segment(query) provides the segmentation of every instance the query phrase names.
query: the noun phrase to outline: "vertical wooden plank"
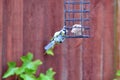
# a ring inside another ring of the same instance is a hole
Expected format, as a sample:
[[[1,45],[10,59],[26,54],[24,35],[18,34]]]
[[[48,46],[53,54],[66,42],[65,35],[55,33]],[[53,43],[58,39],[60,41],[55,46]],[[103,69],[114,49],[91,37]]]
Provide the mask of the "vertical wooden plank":
[[[23,1],[24,5],[23,18],[23,36],[24,34],[23,39],[23,49],[24,55],[28,53],[28,52],[32,52],[34,54],[35,58],[35,59],[39,59],[43,61],[44,63],[44,57],[43,59],[44,51],[44,45],[43,47],[44,41],[45,41],[44,36],[48,35],[50,33],[45,33],[44,35],[44,28],[48,27],[50,26],[47,26],[43,25],[48,23],[44,22],[44,16],[45,18],[44,12],[45,8],[44,10],[44,5],[46,5],[45,0],[41,1],[42,0],[35,0],[37,1],[31,0],[25,0]],[[38,70],[37,74],[39,74],[39,73],[44,71],[44,66],[41,66]],[[46,31],[48,31],[47,29]]]
[[[112,4],[113,6],[113,2],[112,0],[110,1],[106,1],[106,0],[104,1],[100,0],[102,1],[91,0],[91,1],[93,4],[91,8],[91,25],[93,30],[92,32],[93,38],[89,39],[90,40],[85,40],[84,45],[84,59],[83,63],[84,61],[83,67],[84,65],[84,79],[87,80],[101,80],[106,79],[104,80],[109,80],[113,78],[113,8]]]
[[[102,46],[103,48],[103,31],[104,23],[103,19],[104,21],[104,15],[103,17],[104,11],[102,1],[91,0],[91,4],[94,4],[92,5],[91,6],[91,24],[90,22],[91,30],[91,35],[92,37],[88,39],[85,39],[83,45],[84,43],[83,50],[83,63],[84,69],[83,67],[84,71],[83,69],[84,73],[83,71],[84,80],[103,80],[103,53],[102,48],[103,50]]]
[[[12,15],[12,31],[13,29],[12,34],[12,46],[13,44],[12,48],[13,48],[12,54],[14,54],[14,58],[16,62],[17,60],[17,62],[20,66],[20,56],[24,55],[23,54],[23,0],[15,0],[11,3],[15,6],[12,7],[13,12]]]
[[[1,64],[0,69],[0,79],[2,79],[2,31],[3,33],[2,28],[3,30],[2,21],[2,15],[3,17],[2,12],[3,9],[2,4],[2,0],[0,0],[0,66]]]
[[[8,32],[8,26],[10,26],[10,15],[11,15],[11,12],[9,8],[10,8],[10,3],[7,0],[3,0],[3,45],[2,45],[3,48],[2,48],[2,53],[3,54],[2,57],[4,57],[4,58],[2,58],[2,74],[4,74],[7,69],[7,61],[9,61],[10,59],[9,60],[7,59],[8,57],[7,56],[8,56],[8,54],[13,53],[11,51],[12,50],[12,47],[9,47],[9,49],[8,49],[8,46],[10,46],[10,44],[12,44],[11,39],[10,39],[11,35],[10,35],[10,32],[11,30],[9,29],[9,32]],[[9,34],[9,37],[8,37],[8,34]],[[8,51],[10,52],[8,53]],[[11,57],[10,55],[9,57]],[[10,27],[9,28],[10,28]],[[8,39],[9,39],[9,40]],[[9,43],[9,44],[8,43]],[[10,51],[9,50],[10,50]],[[13,57],[12,57],[13,58]]]
[[[62,6],[61,7],[62,0],[61,2],[60,0],[58,5],[58,1],[52,0],[50,1],[46,0],[42,1],[38,0],[34,1],[35,0],[25,0],[24,3],[24,20],[23,18],[24,25],[24,29],[23,27],[24,33],[24,39],[23,37],[24,43],[24,54],[30,51],[34,53],[36,59],[41,59],[43,62],[44,63],[43,66],[40,67],[37,74],[39,74],[41,72],[45,72],[49,67],[53,67],[53,69],[57,72],[56,79],[60,80],[61,79],[60,75],[61,75],[61,50],[60,46],[56,46],[55,52],[55,56],[54,57],[48,56],[44,54],[44,46],[48,44],[53,35],[55,31],[60,30],[62,27],[61,23],[63,22],[62,19],[62,17],[60,15],[64,14],[61,12],[63,12],[61,8]]]
[[[120,16],[120,1],[119,0],[115,0],[115,6],[114,10],[115,8],[114,12],[115,10],[114,14],[115,12],[114,16],[115,18],[114,19],[115,27],[114,32],[115,30],[114,34],[115,32],[114,37],[115,35],[114,39],[115,37],[115,43],[114,41],[115,45],[114,51],[115,53],[115,67],[116,69],[115,74],[116,72],[116,71],[120,69],[120,36],[119,38],[120,34],[120,30],[119,32],[120,26],[119,27],[120,23],[120,18],[119,20]],[[120,78],[115,75],[115,78],[120,79]]]
[[[80,48],[81,46],[80,45],[76,47],[71,47],[77,44],[76,43],[72,44],[71,45],[72,41],[77,41],[75,39],[71,39],[71,40],[68,44],[69,48],[68,46],[68,50],[67,57],[68,55],[68,60],[67,64],[69,65],[67,65],[68,71],[68,79],[71,80],[75,79],[76,80],[80,80],[82,78],[81,69],[82,71],[81,67],[82,69],[82,63],[81,65],[82,61],[81,63],[82,58],[81,60],[82,56],[81,50],[82,51]]]
[[[104,28],[105,30],[103,38],[104,36],[104,80],[108,80],[113,79],[114,70],[113,66],[114,66],[113,62],[114,63],[113,61],[114,57],[114,22],[113,24],[114,20],[114,13],[113,15],[114,8],[113,3],[114,5],[114,0],[104,0],[104,10],[105,10],[104,14],[105,18],[105,22],[103,23],[105,23]]]
[[[82,39],[78,38],[79,39],[72,38],[70,39],[66,39],[66,41],[62,43],[62,55],[63,53],[62,60],[63,60],[62,63],[62,80],[82,80],[83,78],[81,77],[83,77],[82,73],[83,75],[82,68],[83,70],[82,61],[82,48],[81,50],[82,44],[81,46]],[[75,14],[75,17],[80,17],[79,14]],[[79,6],[75,6],[73,7],[78,7],[78,8],[81,6],[77,5]],[[77,2],[79,2],[79,0],[74,0]],[[70,7],[71,8],[73,8],[71,4]],[[67,16],[70,14],[66,14]],[[74,24],[72,22],[69,23]]]
[[[7,57],[8,61],[14,60],[15,61],[17,60],[15,59],[20,59],[20,57],[22,53],[22,47],[23,49],[22,44],[22,36],[23,38],[22,32],[23,28],[22,30],[22,23],[23,25],[22,21],[23,23],[22,19],[23,21],[22,12],[23,8],[21,7],[23,7],[22,2],[22,0],[16,0],[18,1],[14,0],[10,1],[7,0],[6,2],[8,5],[5,4],[6,7],[7,5],[6,9],[7,7],[8,13],[4,13],[7,14],[3,16],[7,16],[6,18],[8,19],[7,23],[8,21],[7,28],[7,37],[6,35],[7,43],[6,41],[7,45],[7,51],[6,49],[7,54]]]
[[[3,71],[5,72],[7,68],[6,65],[7,67],[7,62],[11,61],[15,61],[19,66],[20,64],[20,55],[21,57],[23,50],[22,52],[23,46],[22,47],[23,40],[22,42],[23,38],[23,36],[22,32],[23,34],[22,30],[23,32],[22,26],[23,28],[23,15],[22,17],[23,11],[23,3],[22,1],[24,0],[14,0],[8,1],[10,0],[4,0],[3,5],[4,10],[3,11],[3,27],[4,25],[3,30],[4,30],[3,33],[3,37],[4,35],[3,40],[4,40],[3,43],[4,47],[3,45],[3,57],[4,55],[3,61],[4,59],[2,66],[3,64]]]
[[[44,40],[45,38],[44,44],[45,42],[45,45],[49,43],[50,40],[53,36],[56,31],[60,30],[63,26],[63,1],[61,0],[57,0],[59,1],[54,0],[48,1],[46,0],[45,3],[47,5],[43,5],[45,6],[44,19],[44,23],[45,21],[44,25],[46,25],[44,28],[44,34],[48,33],[47,34],[49,35],[45,35]],[[62,80],[62,76],[61,78],[62,72],[61,73],[62,67],[62,62],[61,57],[62,59],[63,53],[61,51],[62,44],[61,44],[57,46],[56,46],[54,50],[54,54],[56,55],[52,56],[44,56],[44,60],[45,66],[44,64],[45,70],[49,68],[49,67],[53,67],[53,68],[56,72],[57,74],[55,75],[55,79],[60,80]]]
[[[117,1],[118,5],[117,10],[118,8],[117,12],[118,10],[117,17],[117,39],[118,43],[117,41],[118,45],[117,43],[118,53],[117,52],[119,59],[118,63],[120,62],[120,53],[119,55],[120,51],[120,36],[119,38],[120,34],[120,30],[119,32],[120,26],[119,27],[120,23],[120,18],[119,20],[120,16],[120,1],[118,0]],[[118,64],[118,70],[119,68],[120,70],[120,64]]]
[[[25,0],[24,3],[24,14],[23,18],[24,16],[23,23],[24,21],[23,26],[24,26],[23,29],[23,36],[24,34],[23,38],[24,42],[23,44],[24,50],[25,55],[27,52],[33,52],[36,56],[34,57],[39,58],[41,57],[42,59],[43,51],[43,41],[44,37],[43,32],[43,28],[41,27],[46,27],[42,24],[44,24],[44,20],[43,16],[44,18],[43,13],[44,15],[43,11],[44,7],[43,6],[44,2],[43,4],[44,1],[35,0],[37,1],[29,0]]]
[[[117,63],[117,69],[120,69],[120,30],[119,32],[120,28],[120,19],[119,21],[120,17],[120,1],[119,0],[115,1],[117,2],[117,9],[116,14],[117,14],[116,18],[117,22],[116,27],[116,40],[117,38],[116,42],[117,40],[116,44],[117,52],[116,50]]]
[[[118,32],[117,27],[118,29],[118,20],[119,22],[118,16],[119,12],[118,14],[118,1],[120,0],[115,0],[114,3],[114,54],[115,52],[114,58],[114,62],[115,72],[116,74],[117,69],[119,69],[119,49],[118,45],[119,45]],[[114,78],[117,78],[115,74],[114,76]]]

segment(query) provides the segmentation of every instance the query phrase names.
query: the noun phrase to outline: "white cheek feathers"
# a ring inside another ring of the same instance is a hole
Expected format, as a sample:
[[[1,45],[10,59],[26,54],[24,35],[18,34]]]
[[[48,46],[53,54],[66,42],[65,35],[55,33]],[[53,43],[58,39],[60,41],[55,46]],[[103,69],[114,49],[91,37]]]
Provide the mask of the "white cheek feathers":
[[[85,29],[81,27],[83,26],[79,24],[76,24],[72,26],[71,34],[72,33],[74,33],[76,35],[82,35],[82,33],[84,30]]]

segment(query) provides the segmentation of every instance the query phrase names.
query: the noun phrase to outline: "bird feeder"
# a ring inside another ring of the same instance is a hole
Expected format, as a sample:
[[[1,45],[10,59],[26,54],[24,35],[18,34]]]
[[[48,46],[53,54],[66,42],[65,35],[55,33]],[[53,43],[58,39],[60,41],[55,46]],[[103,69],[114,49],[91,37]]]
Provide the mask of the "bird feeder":
[[[64,26],[66,30],[65,38],[89,38],[90,36],[90,1],[88,0],[64,0]]]
[[[53,37],[49,44],[45,46],[45,50],[47,51],[51,49],[56,43],[62,43],[65,39],[66,38],[89,38],[90,36],[90,29],[89,27],[90,23],[89,25],[90,18],[89,20],[90,8],[89,10],[90,6],[90,1],[86,0],[64,0],[64,27],[59,31],[55,32]]]

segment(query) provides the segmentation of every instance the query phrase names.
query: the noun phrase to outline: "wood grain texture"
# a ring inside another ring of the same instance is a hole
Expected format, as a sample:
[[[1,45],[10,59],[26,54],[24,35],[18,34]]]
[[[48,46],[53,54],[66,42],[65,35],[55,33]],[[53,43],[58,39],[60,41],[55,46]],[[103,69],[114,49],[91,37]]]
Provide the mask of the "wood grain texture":
[[[113,1],[115,0],[105,0],[104,3],[105,7],[104,5],[105,14],[103,15],[105,15],[104,19],[105,17],[104,21],[105,19],[104,24],[104,29],[106,29],[104,32],[104,80],[109,80],[114,77],[112,76],[114,73],[113,69],[114,70],[113,64],[114,66],[113,62],[114,63],[112,59],[114,58],[114,43],[113,38],[114,40],[114,34],[111,32],[114,32],[114,28],[113,21],[114,23],[113,10],[114,10],[113,7]],[[110,5],[112,6],[109,6]]]
[[[84,71],[83,71],[84,73],[84,80],[104,80],[102,79],[103,77],[103,47],[102,49],[103,45],[102,41],[103,35],[104,20],[103,22],[104,18],[104,13],[102,1],[99,1],[99,2],[95,0],[92,0],[92,1],[93,5],[94,3],[96,4],[91,6],[91,29],[93,29],[91,35],[92,33],[92,38],[88,39],[87,41],[87,38],[84,42],[84,50],[83,57],[84,61],[83,59]]]
[[[2,12],[3,8],[2,4],[2,0],[0,0],[0,66],[1,64],[0,69],[0,80],[2,77],[2,33],[3,29],[2,22],[2,14],[3,16]]]
[[[91,6],[91,29],[93,29],[91,34],[93,35],[93,38],[92,38],[88,40],[84,41],[84,58],[83,57],[84,61],[83,60],[84,64],[84,72],[83,70],[84,74],[84,80],[111,80],[113,77],[114,71],[113,64],[114,66],[113,59],[113,53],[114,55],[113,50],[114,50],[113,45],[114,42],[113,39],[114,36],[113,35],[114,26],[113,25],[113,2],[112,0],[110,1],[103,0],[99,1],[91,0],[91,1],[94,5]],[[110,5],[112,6],[108,6],[108,4]]]
[[[120,69],[120,63],[119,65],[120,61],[120,53],[119,55],[120,51],[120,30],[119,32],[120,28],[120,25],[119,27],[120,23],[120,19],[119,21],[120,15],[120,1],[119,0],[115,1],[117,2],[117,8],[116,15],[117,13],[116,18],[117,22],[116,27],[116,37],[117,41],[116,45],[117,51],[116,50],[117,63],[117,69]]]
[[[0,66],[0,72],[0,80],[2,80],[1,75],[3,75],[7,69],[7,62],[12,61],[16,61],[18,66],[19,65],[21,64],[20,60],[20,56],[28,54],[26,53],[31,51],[34,55],[34,59],[39,59],[43,61],[43,65],[39,67],[38,72],[37,70],[37,74],[38,76],[40,72],[45,72],[48,68],[53,67],[53,68],[56,72],[55,79],[58,80],[112,80],[114,73],[113,58],[114,54],[114,36],[113,15],[113,5],[114,1],[112,0],[90,0],[91,2],[91,16],[90,14],[91,19],[90,23],[91,29],[91,36],[93,37],[86,39],[67,39],[61,44],[56,46],[54,50],[55,55],[51,56],[45,55],[44,46],[48,44],[50,40],[56,31],[60,30],[63,26],[63,20],[64,16],[63,12],[63,0],[9,0],[0,0],[0,18],[1,16],[0,23]],[[14,77],[13,77],[6,79],[9,80],[13,80]]]
[[[23,15],[22,17],[23,13],[23,4],[22,0],[14,0],[8,1],[10,0],[4,0],[3,3],[3,51],[2,51],[3,56],[2,60],[3,58],[2,68],[3,66],[3,72],[6,71],[7,67],[6,64],[7,66],[7,62],[11,61],[15,61],[19,66],[21,62],[20,61],[20,56],[24,55],[23,54]],[[12,77],[11,79],[13,79]]]
[[[115,52],[114,50],[115,54],[115,63],[116,61],[115,65],[116,71],[115,72],[120,69],[120,18],[119,20],[120,16],[120,1],[118,0],[116,0],[115,5],[116,3],[115,10],[115,22],[114,20],[115,24],[115,33],[114,31],[115,35]],[[120,77],[116,76],[114,76],[118,79],[120,79]]]

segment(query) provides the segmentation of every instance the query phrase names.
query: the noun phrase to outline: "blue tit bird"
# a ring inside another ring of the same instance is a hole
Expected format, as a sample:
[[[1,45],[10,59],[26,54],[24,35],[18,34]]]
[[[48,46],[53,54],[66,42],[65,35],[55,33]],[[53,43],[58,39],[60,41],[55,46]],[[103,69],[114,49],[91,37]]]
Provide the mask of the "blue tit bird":
[[[56,44],[62,43],[65,39],[66,30],[64,26],[63,29],[62,29],[59,31],[55,32],[55,33],[49,44],[47,44],[44,48],[46,51],[54,47],[55,43]]]

